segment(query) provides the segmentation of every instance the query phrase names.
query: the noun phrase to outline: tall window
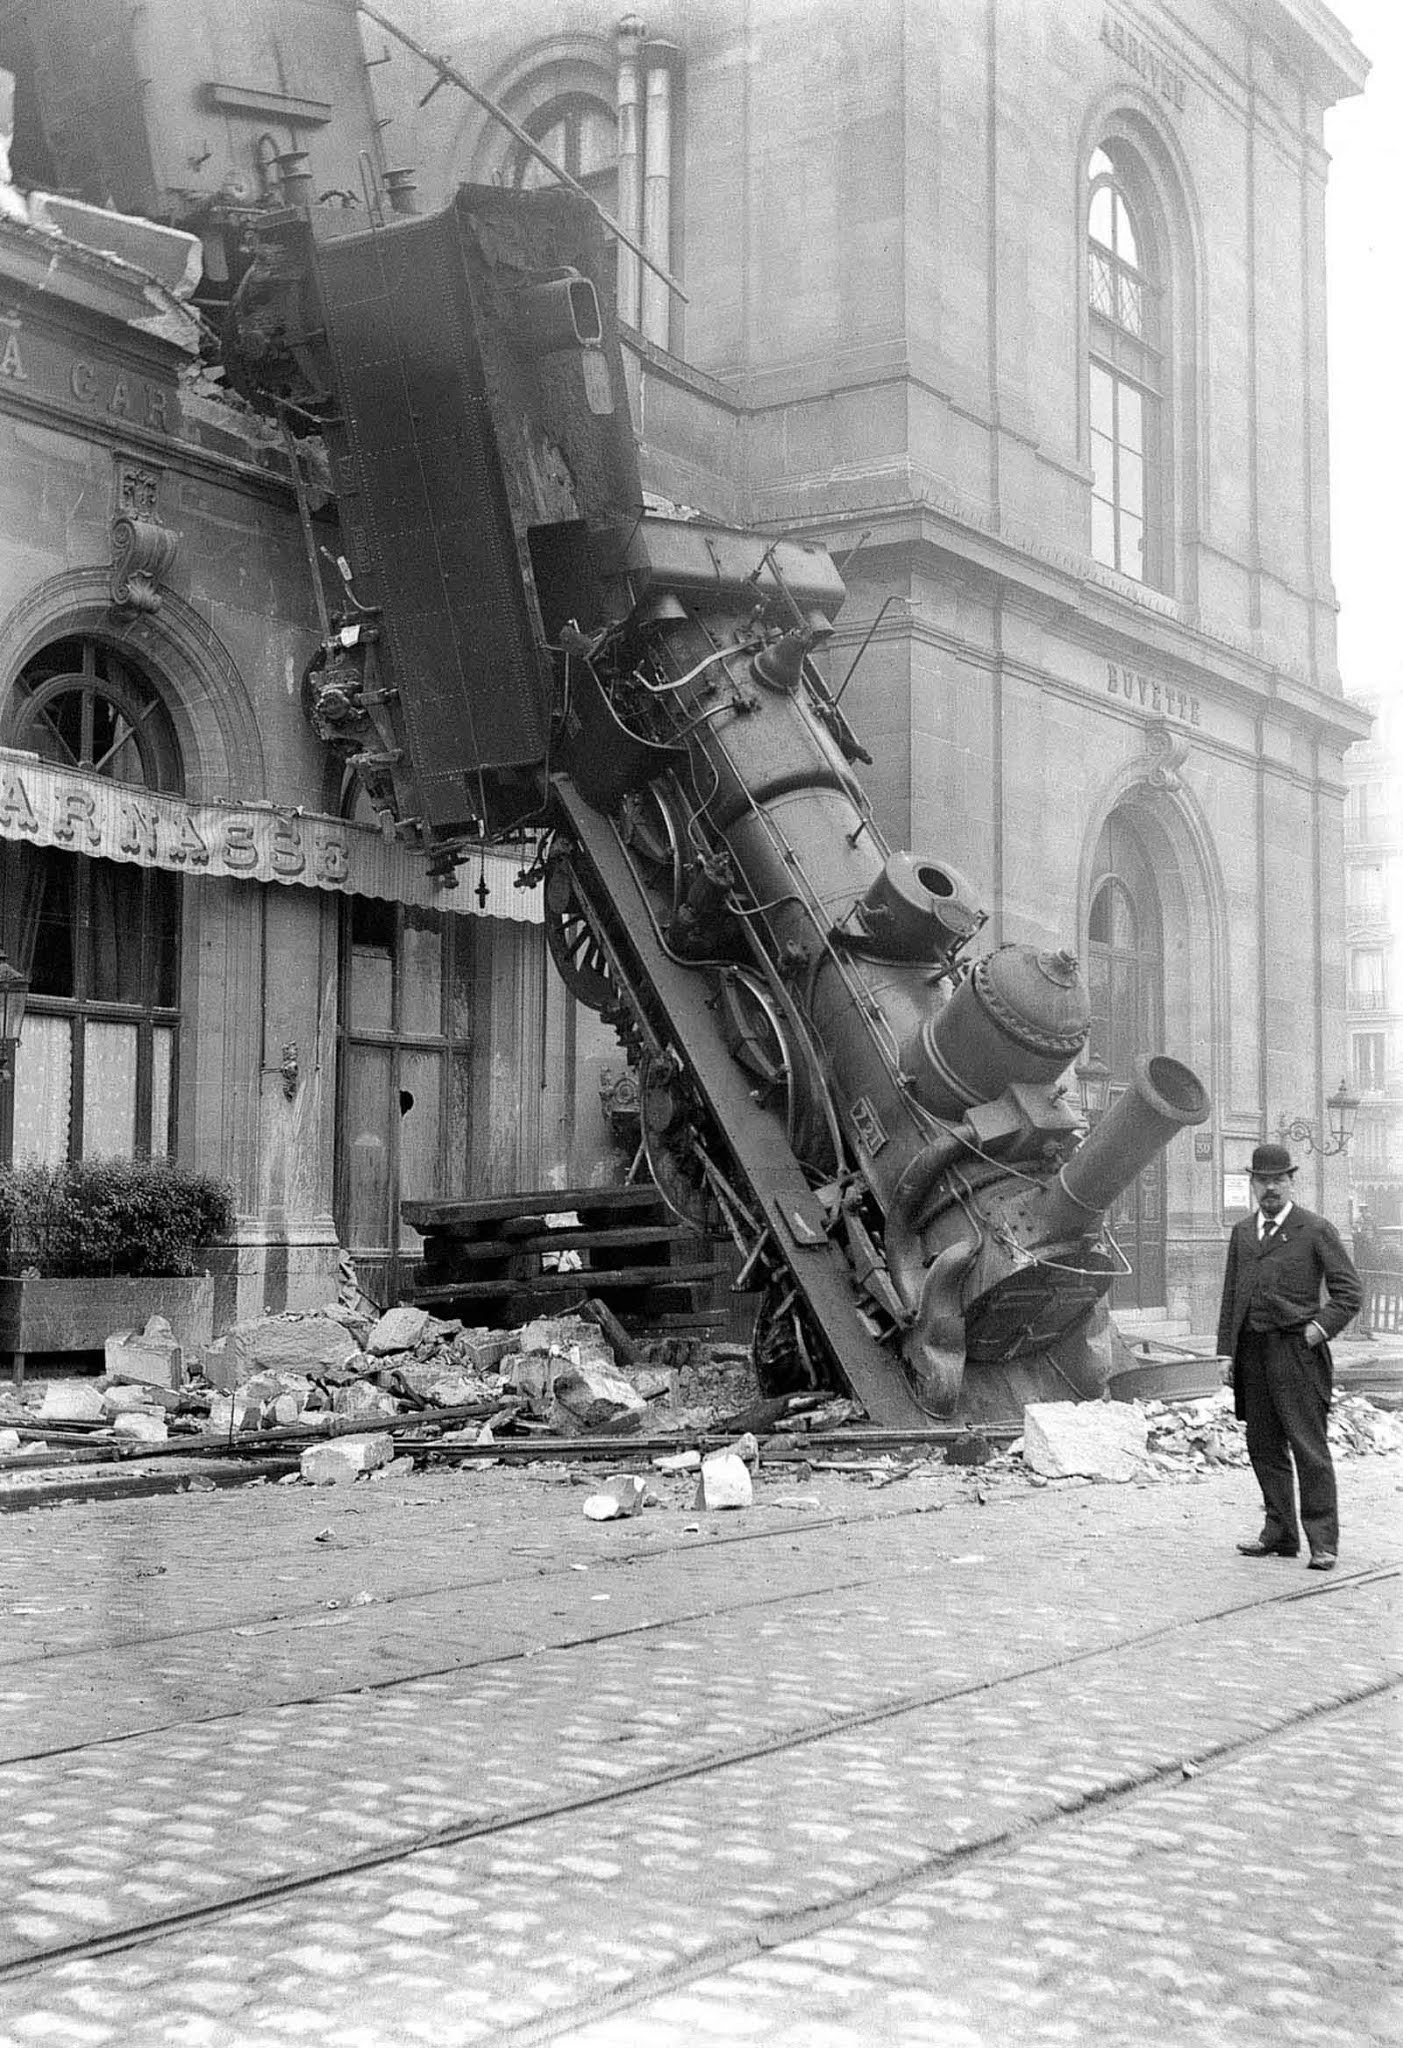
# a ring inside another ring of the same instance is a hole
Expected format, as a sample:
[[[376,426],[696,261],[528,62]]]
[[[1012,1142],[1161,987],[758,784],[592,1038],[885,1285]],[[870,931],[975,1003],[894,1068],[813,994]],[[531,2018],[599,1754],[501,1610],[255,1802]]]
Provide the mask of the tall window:
[[[160,870],[8,842],[0,848],[5,948],[30,976],[30,995],[15,1068],[14,1157],[53,1162],[69,1157],[165,1155],[173,1147],[179,992],[180,877]],[[71,638],[52,643],[24,667],[11,690],[1,729],[5,744],[29,751],[60,768],[86,771],[122,784],[178,792],[182,785],[179,750],[168,715],[151,681],[134,665],[94,638]]]
[[[1347,905],[1353,911],[1360,913],[1378,912],[1384,905],[1383,866],[1377,862],[1351,865],[1346,871]]]
[[[1390,838],[1390,789],[1383,780],[1367,780],[1351,784],[1346,791],[1344,807],[1344,823],[1347,837],[1362,844],[1381,844]]]
[[[611,214],[617,200],[617,119],[613,108],[588,94],[571,93],[552,100],[536,110],[522,125],[535,143]],[[509,181],[519,190],[556,185],[557,180],[541,162],[518,143],[510,162]]]
[[[1354,1033],[1352,1040],[1354,1085],[1362,1091],[1382,1091],[1385,1086],[1386,1058],[1386,1034],[1382,1032]]]
[[[1145,210],[1132,200],[1131,181],[1108,145],[1094,151],[1089,164],[1088,251],[1092,497],[1092,553],[1096,560],[1136,580],[1167,588],[1166,518],[1164,506],[1162,296]]]
[[[1386,967],[1384,949],[1375,947],[1358,947],[1350,950],[1350,987],[1349,996],[1352,1006],[1361,1011],[1383,1011],[1386,1007]]]

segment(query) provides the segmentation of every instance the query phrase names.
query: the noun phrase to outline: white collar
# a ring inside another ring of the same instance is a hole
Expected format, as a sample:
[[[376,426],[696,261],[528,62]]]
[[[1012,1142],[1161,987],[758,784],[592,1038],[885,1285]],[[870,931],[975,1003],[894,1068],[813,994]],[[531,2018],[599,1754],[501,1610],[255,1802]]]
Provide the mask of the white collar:
[[[1292,1211],[1294,1204],[1289,1199],[1269,1225],[1274,1231],[1280,1228]],[[1257,1214],[1259,1241],[1264,1237],[1268,1228],[1268,1221],[1259,1207]]]

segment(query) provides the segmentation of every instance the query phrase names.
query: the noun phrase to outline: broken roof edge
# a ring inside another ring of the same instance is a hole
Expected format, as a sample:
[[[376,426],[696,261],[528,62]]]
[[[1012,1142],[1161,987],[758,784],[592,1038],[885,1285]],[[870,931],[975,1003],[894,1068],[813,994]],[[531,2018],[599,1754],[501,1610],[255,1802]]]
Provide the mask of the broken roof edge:
[[[58,296],[158,338],[189,356],[199,351],[200,317],[185,301],[200,279],[201,253],[198,238],[139,217],[120,215],[40,192],[24,195],[11,185],[0,187],[0,276]]]

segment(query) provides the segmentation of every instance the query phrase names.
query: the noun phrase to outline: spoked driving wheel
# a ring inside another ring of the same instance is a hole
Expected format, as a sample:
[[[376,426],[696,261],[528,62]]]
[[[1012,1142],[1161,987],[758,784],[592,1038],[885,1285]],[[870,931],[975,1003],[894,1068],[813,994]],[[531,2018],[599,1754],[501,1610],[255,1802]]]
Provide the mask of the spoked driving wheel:
[[[547,861],[544,892],[544,919],[546,940],[553,961],[570,994],[584,1006],[601,1014],[619,1006],[622,997],[581,896],[571,861],[564,851],[553,851]]]
[[[704,1158],[696,1141],[698,1110],[680,1067],[669,1053],[645,1053],[639,1068],[640,1129],[645,1160],[661,1195],[680,1221],[706,1237],[723,1234],[725,1225],[707,1175]]]

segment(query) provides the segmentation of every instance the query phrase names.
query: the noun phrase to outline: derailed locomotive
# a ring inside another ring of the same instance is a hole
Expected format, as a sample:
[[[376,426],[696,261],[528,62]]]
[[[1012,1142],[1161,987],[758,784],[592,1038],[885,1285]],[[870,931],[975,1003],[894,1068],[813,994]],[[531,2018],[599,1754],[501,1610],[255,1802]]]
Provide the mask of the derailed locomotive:
[[[943,856],[891,848],[856,773],[868,758],[815,660],[845,596],[824,550],[699,519],[646,513],[594,219],[574,194],[465,187],[445,212],[319,243],[295,215],[271,223],[238,297],[230,354],[245,388],[326,434],[344,541],[348,599],[307,674],[307,708],[317,730],[353,761],[377,804],[442,868],[489,841],[534,835],[551,953],[572,994],[613,1021],[637,1069],[644,1151],[657,1185],[685,1221],[742,1248],[741,1285],[761,1290],[754,1349],[764,1386],[843,1385],[884,1424],[1007,1417],[1032,1398],[1100,1397],[1114,1362],[1105,1298],[1121,1262],[1104,1220],[1110,1204],[1178,1130],[1207,1118],[1207,1095],[1190,1069],[1166,1055],[1142,1061],[1132,1086],[1088,1135],[1064,1083],[1090,1032],[1088,996],[1073,955],[1019,944],[974,950],[985,917],[973,886]]]

